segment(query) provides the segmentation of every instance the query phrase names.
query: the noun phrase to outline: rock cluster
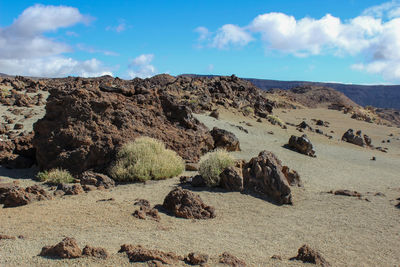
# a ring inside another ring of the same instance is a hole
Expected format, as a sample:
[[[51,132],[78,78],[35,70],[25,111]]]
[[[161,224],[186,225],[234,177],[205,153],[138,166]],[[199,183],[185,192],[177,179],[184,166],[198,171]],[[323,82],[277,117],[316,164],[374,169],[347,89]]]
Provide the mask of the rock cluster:
[[[77,242],[74,238],[66,237],[62,241],[55,245],[51,246],[47,246],[43,247],[39,255],[39,256],[43,256],[47,257],[67,259],[78,258],[82,256],[86,256],[99,258],[104,259],[108,258],[109,254],[104,248],[98,247],[93,247],[86,245],[83,250],[80,249]]]
[[[170,252],[167,253],[162,251],[156,250],[147,249],[139,245],[135,246],[133,245],[123,244],[118,252],[122,253],[125,252],[131,262],[146,262],[150,263],[159,264],[177,265],[179,262],[184,260],[183,257],[179,256],[174,253]]]
[[[371,146],[371,138],[364,134],[362,137],[362,134],[360,130],[358,131],[354,134],[354,133],[353,129],[349,129],[343,134],[342,138],[342,142],[343,141],[354,144],[360,146]]]
[[[33,132],[27,133],[24,132],[16,136],[9,140],[1,141],[0,144],[0,165],[9,168],[28,168],[32,166],[35,162],[35,153],[36,151],[32,144],[32,140],[34,135]]]
[[[151,208],[150,203],[148,200],[142,199],[137,199],[137,201],[133,204],[139,206],[139,209],[134,211],[133,216],[139,219],[146,220],[144,219],[149,218],[156,221],[160,221],[161,218],[160,217],[157,209],[153,208]]]
[[[0,184],[0,204],[4,204],[3,208],[16,207],[26,205],[34,201],[39,201],[48,199],[52,199],[51,195],[46,192],[43,188],[38,185],[30,186],[31,187],[22,188],[17,185],[13,183],[7,184]]]
[[[170,192],[165,198],[163,203],[163,207],[177,217],[189,219],[210,219],[216,216],[214,207],[206,205],[202,200],[200,196],[186,189],[183,189],[178,187]]]
[[[234,256],[227,252],[225,252],[219,256],[219,262],[230,266],[237,267],[243,267],[247,266],[245,262],[242,260]]]

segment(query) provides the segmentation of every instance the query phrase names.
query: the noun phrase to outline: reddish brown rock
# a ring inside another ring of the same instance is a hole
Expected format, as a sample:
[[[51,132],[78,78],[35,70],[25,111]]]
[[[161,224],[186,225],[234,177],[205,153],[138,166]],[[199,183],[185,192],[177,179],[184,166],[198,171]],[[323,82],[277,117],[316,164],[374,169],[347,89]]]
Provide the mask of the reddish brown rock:
[[[134,217],[145,220],[147,218],[152,219],[156,221],[160,221],[161,218],[159,214],[157,209],[153,208],[151,208],[150,203],[148,200],[142,199],[137,199],[137,201],[133,204],[140,206],[139,210],[135,210],[133,214]]]
[[[4,204],[4,208],[14,207],[26,205],[34,201],[39,201],[53,198],[43,189],[43,188],[37,185],[36,185],[25,188],[26,189],[16,186],[12,187],[8,190],[4,190],[4,188],[0,190],[0,204]]]
[[[95,186],[97,187],[102,186],[107,189],[111,188],[115,186],[115,181],[106,175],[89,171],[87,171],[81,174],[80,181],[81,185],[90,185]]]
[[[354,197],[358,197],[358,198],[362,197],[362,194],[356,191],[353,191],[344,189],[343,191],[343,189],[341,190],[331,191],[329,192],[335,195],[338,195]]]
[[[286,178],[289,184],[289,185],[293,186],[297,186],[301,187],[302,186],[302,182],[301,181],[300,176],[295,170],[291,170],[288,166],[283,166],[282,169],[282,171]]]
[[[83,250],[82,253],[82,255],[92,257],[104,259],[107,259],[109,255],[107,251],[103,248],[99,247],[93,247],[86,245]]]
[[[136,246],[132,245],[128,245],[124,244],[119,251],[120,253],[125,252],[131,262],[141,262],[158,261],[164,264],[176,265],[183,260],[183,257],[179,256],[174,253],[170,252],[164,252],[157,250],[153,250],[147,249],[139,245]]]
[[[200,196],[186,189],[183,189],[178,187],[170,192],[164,199],[163,207],[177,217],[189,219],[208,219],[215,218],[215,209],[212,207],[205,204],[200,197]]]
[[[74,238],[66,237],[59,243],[53,246],[47,246],[43,247],[41,252],[40,252],[39,256],[53,257],[58,258],[76,258],[81,257],[82,253],[82,252]]]
[[[240,168],[234,167],[228,167],[220,174],[220,178],[221,178],[220,182],[220,186],[230,191],[243,191],[244,188],[243,183],[243,178],[242,171]]]
[[[32,166],[35,162],[35,149],[33,148],[32,141],[34,135],[32,131],[29,133],[22,133],[17,136],[10,136],[11,140],[4,141],[0,142],[0,164],[8,168],[28,168]]]
[[[81,185],[79,184],[71,184],[73,185],[67,184],[59,184],[57,187],[56,191],[63,191],[65,195],[77,195],[83,193],[84,191]]]
[[[234,256],[227,252],[223,252],[225,253],[221,254],[219,258],[219,262],[230,266],[239,267],[243,267],[247,266],[245,262],[242,260]]]
[[[261,151],[258,156],[251,159],[248,163],[244,165],[243,170],[244,184],[245,188],[267,196],[271,198],[280,204],[292,204],[292,196],[290,187],[287,179],[282,171],[281,161],[271,152],[267,151]]]
[[[14,240],[17,238],[14,236],[12,236],[0,234],[0,240],[8,239],[10,240]]]
[[[204,254],[192,252],[193,253],[189,253],[185,260],[188,264],[195,265],[199,265],[204,264],[208,262],[209,256],[206,254]]]
[[[321,266],[325,267],[329,267],[330,265],[322,256],[319,252],[314,250],[309,246],[306,244],[299,248],[298,253],[298,254],[294,259],[302,261],[306,263],[312,263]]]
[[[240,151],[240,145],[239,141],[236,136],[232,133],[223,129],[218,128],[214,127],[212,131],[210,132],[214,140],[215,145],[213,146],[216,148],[222,148],[227,150],[228,151]]]

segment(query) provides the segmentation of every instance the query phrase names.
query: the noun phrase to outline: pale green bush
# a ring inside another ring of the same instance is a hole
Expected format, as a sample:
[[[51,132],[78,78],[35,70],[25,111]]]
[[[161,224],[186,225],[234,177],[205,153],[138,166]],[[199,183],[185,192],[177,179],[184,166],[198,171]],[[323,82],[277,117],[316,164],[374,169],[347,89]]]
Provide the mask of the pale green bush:
[[[208,153],[203,156],[200,160],[199,173],[203,178],[207,186],[214,187],[219,186],[220,182],[220,178],[219,176],[225,168],[229,167],[234,165],[235,161],[233,157],[226,151],[221,149],[216,150]]]
[[[47,171],[39,172],[36,176],[39,181],[44,182],[51,185],[56,185],[66,183],[72,183],[75,179],[68,171],[61,169],[53,169],[49,171]]]
[[[109,173],[114,180],[123,182],[144,181],[152,179],[156,180],[170,178],[174,177],[180,174],[184,171],[184,162],[180,156],[174,151],[165,148],[165,145],[161,141],[148,137],[139,137],[133,142],[125,143],[117,153],[117,159],[114,165],[110,169]]]
[[[274,125],[278,125],[282,127],[284,124],[282,120],[278,117],[273,115],[269,115],[268,114],[267,119],[270,123]]]

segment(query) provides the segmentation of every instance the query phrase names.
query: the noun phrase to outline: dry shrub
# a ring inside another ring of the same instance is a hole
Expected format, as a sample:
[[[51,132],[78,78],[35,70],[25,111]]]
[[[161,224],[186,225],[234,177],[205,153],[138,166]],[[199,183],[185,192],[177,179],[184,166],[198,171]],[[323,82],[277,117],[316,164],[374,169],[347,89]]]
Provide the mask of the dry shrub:
[[[59,169],[51,169],[53,170],[40,172],[36,176],[39,181],[44,182],[47,184],[54,185],[62,184],[67,183],[72,183],[75,179],[67,170]]]
[[[175,177],[183,172],[184,168],[184,163],[181,157],[174,151],[165,148],[164,142],[148,137],[139,137],[133,142],[125,143],[117,153],[117,159],[114,165],[109,170],[111,177],[117,181],[125,182],[142,181],[153,179],[157,180]]]
[[[234,165],[235,161],[233,157],[225,150],[221,149],[216,150],[208,153],[201,157],[200,161],[199,172],[202,177],[207,185],[211,187],[219,186],[220,182],[220,178],[219,176],[225,168],[229,167]]]

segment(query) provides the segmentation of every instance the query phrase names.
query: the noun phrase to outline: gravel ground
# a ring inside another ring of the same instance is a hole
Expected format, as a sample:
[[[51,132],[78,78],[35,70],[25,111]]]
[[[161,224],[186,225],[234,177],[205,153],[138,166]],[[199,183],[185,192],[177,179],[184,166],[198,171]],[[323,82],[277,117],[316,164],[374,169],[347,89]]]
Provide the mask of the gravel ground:
[[[217,256],[225,250],[245,260],[249,266],[311,266],[299,262],[287,260],[297,254],[297,248],[306,243],[317,249],[334,266],[397,266],[400,261],[400,227],[399,220],[400,210],[394,207],[395,199],[400,197],[400,141],[396,140],[400,135],[400,129],[375,125],[350,119],[348,115],[336,111],[317,109],[283,111],[279,109],[275,112],[283,121],[299,123],[305,118],[311,125],[311,118],[327,120],[332,124],[329,128],[321,127],[325,131],[334,131],[332,139],[316,134],[306,132],[315,146],[317,158],[311,158],[283,148],[291,134],[302,135],[292,127],[286,130],[271,125],[265,120],[259,124],[255,119],[222,111],[220,121],[205,115],[195,115],[210,128],[217,126],[234,132],[240,140],[242,151],[233,153],[235,157],[249,159],[265,149],[276,153],[283,163],[298,171],[304,183],[304,188],[293,188],[294,206],[279,206],[249,195],[216,190],[196,191],[206,203],[215,207],[218,216],[214,219],[197,221],[174,218],[162,213],[160,222],[139,220],[131,216],[136,207],[132,205],[137,197],[148,199],[152,205],[162,204],[164,197],[179,182],[178,178],[144,184],[121,185],[109,191],[97,191],[75,196],[67,196],[49,201],[36,202],[26,206],[0,210],[0,234],[15,235],[24,235],[26,239],[0,240],[0,266],[121,266],[130,265],[126,256],[116,253],[123,243],[140,244],[146,247],[174,252],[182,256],[194,251],[210,254],[212,267],[217,265]],[[54,260],[37,256],[43,246],[57,243],[65,236],[75,237],[82,248],[86,244],[105,247],[112,256],[106,260],[86,258],[70,260]],[[348,128],[360,129],[371,137],[375,145],[380,144],[381,140],[392,139],[388,145],[389,154],[337,141]],[[356,190],[366,195],[370,202],[355,198],[330,195],[326,190],[347,189]],[[21,177],[28,178],[33,176],[34,170],[10,172],[0,168],[3,183]],[[283,261],[270,259],[273,254],[282,255]],[[248,135],[233,125],[239,125],[249,130]],[[31,184],[33,180],[25,179],[20,183]],[[374,192],[381,192],[386,196],[374,196]],[[113,197],[114,201],[96,202]],[[253,126],[244,125],[243,121],[250,122]],[[376,155],[377,161],[369,160]],[[273,135],[266,133],[273,130]],[[394,136],[388,137],[391,132]]]

